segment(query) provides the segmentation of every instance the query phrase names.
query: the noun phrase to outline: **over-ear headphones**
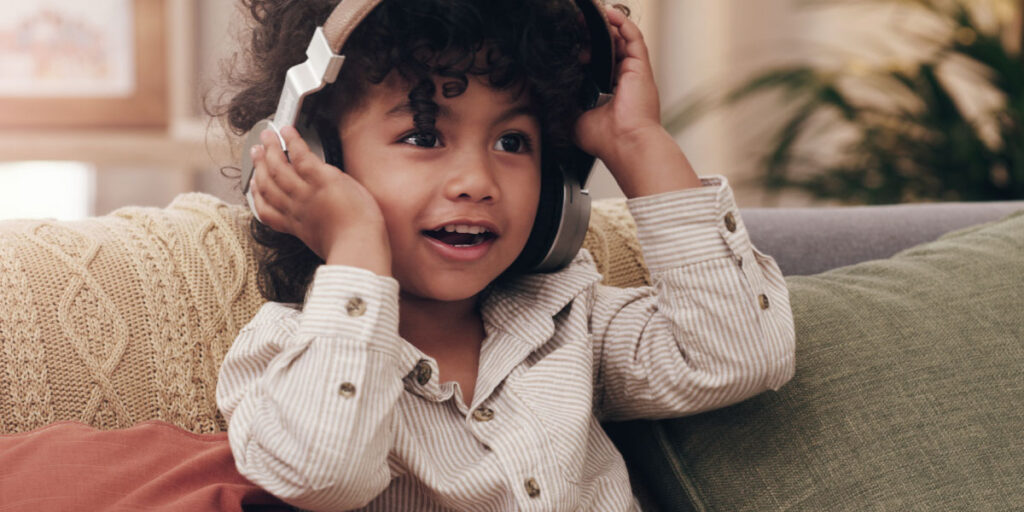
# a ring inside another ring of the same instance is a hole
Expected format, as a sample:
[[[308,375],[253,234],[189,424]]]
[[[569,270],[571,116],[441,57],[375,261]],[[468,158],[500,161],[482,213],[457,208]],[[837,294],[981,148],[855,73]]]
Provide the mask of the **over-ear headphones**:
[[[254,169],[248,149],[260,143],[260,134],[268,128],[277,133],[281,147],[288,151],[279,129],[292,124],[313,152],[329,164],[342,168],[340,141],[335,127],[316,116],[306,115],[302,107],[307,98],[335,81],[345,58],[340,52],[345,42],[358,25],[382,0],[341,0],[323,26],[317,28],[307,48],[307,61],[289,68],[274,117],[256,123],[245,136],[242,154],[242,185],[250,208],[258,220],[249,185]],[[509,270],[515,271],[548,272],[560,269],[572,261],[582,245],[589,224],[591,201],[585,186],[595,159],[581,150],[575,149],[569,161],[545,166],[542,178],[540,199],[534,225],[524,249]],[[611,33],[601,0],[563,0],[575,2],[590,33],[590,59],[587,65],[587,76],[581,94],[581,104],[585,109],[597,106],[613,92],[614,47]]]

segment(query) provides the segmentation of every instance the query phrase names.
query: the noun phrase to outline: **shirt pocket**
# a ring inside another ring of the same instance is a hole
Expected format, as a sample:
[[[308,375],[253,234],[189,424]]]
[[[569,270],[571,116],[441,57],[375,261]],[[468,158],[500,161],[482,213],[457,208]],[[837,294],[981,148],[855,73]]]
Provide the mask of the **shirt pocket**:
[[[519,367],[507,378],[505,392],[514,400],[519,429],[515,435],[522,436],[522,443],[536,449],[539,459],[548,459],[559,468],[561,476],[574,484],[581,481],[590,431],[594,421],[592,406],[593,390],[589,366],[577,368],[564,368],[557,372],[549,372],[544,366],[542,362],[527,369]]]

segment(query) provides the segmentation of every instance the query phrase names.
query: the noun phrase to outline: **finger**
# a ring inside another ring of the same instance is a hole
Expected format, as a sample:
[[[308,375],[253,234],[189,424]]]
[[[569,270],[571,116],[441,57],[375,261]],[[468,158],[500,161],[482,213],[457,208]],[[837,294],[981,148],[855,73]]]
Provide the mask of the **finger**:
[[[649,61],[648,49],[644,41],[642,33],[637,25],[626,17],[623,13],[613,8],[609,8],[606,10],[608,17],[609,23],[616,29],[624,41],[622,54],[625,56],[638,58],[646,62]]]
[[[616,48],[615,51],[616,60],[616,64],[623,62],[628,57],[627,50],[627,44],[625,38],[619,32],[615,41]]]
[[[288,155],[298,177],[307,183],[315,184],[319,183],[318,176],[318,171],[325,162],[312,151],[296,129],[292,126],[286,126],[281,129],[281,134],[289,148]]]
[[[280,143],[274,131],[270,129],[264,129],[260,135],[260,140],[264,148],[264,156],[268,166],[280,165],[284,164],[286,165],[290,163],[282,148]]]
[[[585,151],[589,152],[590,146],[589,141],[591,132],[590,128],[596,115],[593,109],[580,115],[575,124],[572,135],[574,144]]]
[[[273,181],[279,189],[289,196],[293,196],[305,186],[305,182],[296,173],[292,165],[288,164],[278,165],[279,164],[269,165],[264,161],[265,173],[266,177]],[[252,149],[252,160],[254,163],[260,160],[265,160],[265,148],[254,146]]]
[[[619,35],[618,28],[610,25],[609,30],[611,37],[611,41],[613,48],[614,60],[613,64],[612,88],[614,89],[617,84],[619,76],[618,68],[620,63],[624,57],[622,45],[622,37]]]
[[[280,130],[281,135],[288,147],[288,156],[292,164],[298,169],[300,162],[306,161],[311,154],[309,147],[294,127],[289,124]]]
[[[296,154],[306,152],[304,153],[309,153],[310,151],[309,147],[303,139],[295,127],[287,125],[280,129],[281,135],[288,147],[290,157],[294,153]]]
[[[621,25],[626,18],[625,14],[613,5],[604,5],[606,15],[609,22],[612,26],[617,26]]]
[[[621,62],[625,57],[625,41],[623,37],[620,33],[617,27],[611,26],[610,30],[614,47],[615,58],[616,62]]]
[[[253,183],[250,190],[253,198],[253,204],[260,222],[274,230],[280,232],[287,232],[286,223],[286,216],[267,201],[262,190],[256,181],[256,176],[254,173]]]
[[[253,155],[254,170],[251,187],[255,196],[257,191],[265,202],[279,212],[286,214],[290,210],[291,200],[281,189],[268,174],[267,166],[262,151],[257,150]]]
[[[273,130],[268,129],[261,132],[260,139],[263,144],[262,158],[265,162],[268,176],[278,183],[282,189],[290,193],[300,189],[304,184],[304,180],[297,173],[287,155],[282,151],[280,142]]]

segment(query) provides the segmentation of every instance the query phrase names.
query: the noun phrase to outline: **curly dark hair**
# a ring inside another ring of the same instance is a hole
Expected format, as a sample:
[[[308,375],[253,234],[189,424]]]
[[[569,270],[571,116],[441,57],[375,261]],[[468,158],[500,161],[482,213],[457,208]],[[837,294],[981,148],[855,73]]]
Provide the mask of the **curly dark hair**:
[[[570,157],[572,128],[582,111],[580,97],[589,36],[572,1],[528,0],[385,0],[357,27],[342,50],[347,59],[335,85],[333,98],[344,98],[345,104],[319,109],[318,115],[336,116],[347,107],[357,104],[366,90],[395,72],[408,84],[414,125],[424,131],[432,131],[438,109],[434,77],[444,77],[441,93],[448,98],[463,93],[470,75],[487,77],[490,85],[499,89],[522,88],[541,126],[542,173],[554,163]],[[241,0],[254,22],[250,39],[227,80],[238,91],[214,116],[225,116],[232,131],[240,135],[274,113],[287,70],[304,59],[309,37],[316,27],[323,24],[339,0]],[[253,219],[249,231],[258,244],[259,290],[268,301],[302,303],[316,268],[324,262],[296,237],[273,230]],[[313,106],[327,104],[318,99]]]

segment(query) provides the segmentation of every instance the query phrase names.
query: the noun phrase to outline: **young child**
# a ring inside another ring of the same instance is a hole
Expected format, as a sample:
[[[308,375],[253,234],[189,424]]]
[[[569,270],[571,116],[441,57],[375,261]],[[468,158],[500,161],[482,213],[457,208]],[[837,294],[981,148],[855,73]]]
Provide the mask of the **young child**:
[[[244,476],[293,505],[312,510],[637,510],[623,460],[602,429],[600,421],[681,416],[728,405],[787,382],[794,370],[794,334],[785,283],[775,262],[752,247],[724,177],[698,178],[671,136],[660,126],[658,94],[641,31],[619,9],[607,8],[618,57],[614,99],[585,113],[575,106],[587,46],[568,0],[387,0],[360,25],[346,46],[346,63],[320,112],[338,127],[344,172],[313,156],[292,127],[282,130],[287,157],[274,134],[266,131],[254,153],[253,200],[262,224],[254,224],[254,235],[261,244],[261,289],[269,300],[236,339],[221,368],[217,395],[238,469]],[[566,269],[533,275],[509,269],[526,245],[536,219],[542,176],[574,144],[605,162],[627,197],[654,286],[631,289],[604,287],[590,255],[583,249]],[[337,2],[250,1],[256,24],[244,88],[230,103],[229,120],[241,132],[272,113],[285,69],[301,59],[306,37]]]

